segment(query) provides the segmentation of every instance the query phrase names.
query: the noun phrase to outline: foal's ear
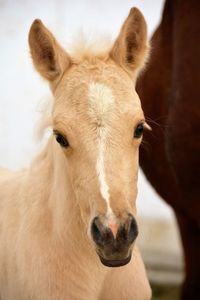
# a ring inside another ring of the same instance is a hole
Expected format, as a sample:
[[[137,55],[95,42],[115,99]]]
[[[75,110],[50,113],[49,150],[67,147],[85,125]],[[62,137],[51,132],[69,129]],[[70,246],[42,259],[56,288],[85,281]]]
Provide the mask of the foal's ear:
[[[148,54],[147,29],[146,22],[142,14],[136,7],[131,9],[129,14],[122,27],[118,37],[115,42],[113,48],[111,49],[110,56],[119,64],[128,71],[134,73],[132,72],[138,71],[143,67]]]
[[[65,70],[65,69],[69,67],[71,63],[70,57],[68,55],[64,50],[58,43],[54,37],[51,33],[43,24],[40,20],[36,19],[33,23],[30,29],[29,36],[29,44],[32,57],[35,67],[40,74],[45,78],[52,82],[56,79],[59,79]]]

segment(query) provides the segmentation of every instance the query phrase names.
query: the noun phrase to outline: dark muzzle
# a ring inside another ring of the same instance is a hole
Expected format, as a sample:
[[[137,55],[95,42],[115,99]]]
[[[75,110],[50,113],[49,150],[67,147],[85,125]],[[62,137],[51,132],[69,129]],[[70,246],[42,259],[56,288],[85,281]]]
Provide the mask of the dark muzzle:
[[[132,247],[131,247],[136,238],[138,234],[138,229],[137,224],[134,218],[130,213],[127,218],[119,227],[115,238],[110,228],[104,225],[100,218],[101,217],[95,217],[92,223],[91,228],[91,234],[94,241],[96,245],[97,252],[99,256],[102,263],[107,266],[112,267],[117,267],[122,266],[128,263],[131,259]]]

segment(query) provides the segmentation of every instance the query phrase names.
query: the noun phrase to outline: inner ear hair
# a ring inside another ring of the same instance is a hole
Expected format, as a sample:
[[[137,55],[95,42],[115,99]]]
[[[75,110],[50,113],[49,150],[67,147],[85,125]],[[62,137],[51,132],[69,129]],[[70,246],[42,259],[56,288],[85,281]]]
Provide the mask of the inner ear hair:
[[[50,81],[52,81],[61,76],[64,71],[70,64],[70,59],[68,54],[64,50],[58,43],[52,34],[43,24],[38,18],[33,23],[30,29],[29,36],[29,42],[31,54],[33,61],[34,65],[37,70],[42,76]]]
[[[122,27],[118,37],[115,42],[113,47],[109,55],[119,64],[124,68],[131,72],[138,71],[143,68],[146,59],[148,55],[148,50],[149,48],[147,38],[147,27],[146,22],[141,12],[136,8],[132,8],[129,14]]]

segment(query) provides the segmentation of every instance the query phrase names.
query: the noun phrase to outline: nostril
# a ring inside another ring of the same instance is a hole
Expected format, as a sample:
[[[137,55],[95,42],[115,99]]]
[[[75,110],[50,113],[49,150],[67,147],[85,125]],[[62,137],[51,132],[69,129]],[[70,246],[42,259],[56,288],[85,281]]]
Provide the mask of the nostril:
[[[99,226],[99,222],[98,217],[95,217],[91,225],[91,233],[92,237],[97,244],[100,244],[102,241],[102,237],[101,232],[98,226]]]
[[[131,220],[129,229],[128,234],[128,238],[130,242],[133,242],[136,238],[138,234],[138,227],[135,219],[133,217],[132,220]]]

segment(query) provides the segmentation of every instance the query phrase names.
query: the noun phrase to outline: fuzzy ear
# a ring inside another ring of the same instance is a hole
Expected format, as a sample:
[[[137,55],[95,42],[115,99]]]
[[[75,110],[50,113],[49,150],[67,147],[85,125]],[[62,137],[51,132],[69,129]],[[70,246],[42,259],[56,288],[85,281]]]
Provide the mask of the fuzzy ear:
[[[29,44],[33,62],[35,67],[40,74],[45,78],[52,82],[53,81],[60,78],[65,70],[65,69],[69,67],[71,63],[70,57],[58,43],[54,37],[51,33],[43,24],[40,20],[36,19],[33,23],[30,29],[29,36]]]
[[[110,55],[114,61],[130,72],[141,71],[139,70],[143,67],[148,54],[148,48],[149,50],[147,39],[147,26],[144,18],[142,13],[135,7],[131,9],[129,14],[122,27],[119,35],[115,42],[113,47],[111,50]]]

